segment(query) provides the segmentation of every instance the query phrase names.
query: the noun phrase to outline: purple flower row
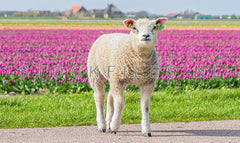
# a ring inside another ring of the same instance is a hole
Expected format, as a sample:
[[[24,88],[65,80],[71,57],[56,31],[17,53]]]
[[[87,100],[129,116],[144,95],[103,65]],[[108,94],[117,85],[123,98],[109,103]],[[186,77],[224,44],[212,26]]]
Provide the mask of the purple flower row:
[[[114,33],[118,32],[125,33],[129,33],[129,30],[1,30],[0,35],[0,76],[12,75],[16,75],[23,80],[26,80],[33,76],[35,81],[37,77],[47,80],[55,80],[60,83],[67,80],[73,82],[87,82],[87,75],[86,63],[89,50],[94,41],[101,35],[107,33]],[[163,30],[158,33],[158,42],[156,48],[159,56],[160,70],[159,79],[166,81],[175,79],[179,81],[186,78],[191,79],[200,79],[205,80],[211,78],[219,77],[226,78],[231,77],[240,78],[240,31],[223,30],[219,31],[209,30]],[[10,79],[4,79],[5,83]]]

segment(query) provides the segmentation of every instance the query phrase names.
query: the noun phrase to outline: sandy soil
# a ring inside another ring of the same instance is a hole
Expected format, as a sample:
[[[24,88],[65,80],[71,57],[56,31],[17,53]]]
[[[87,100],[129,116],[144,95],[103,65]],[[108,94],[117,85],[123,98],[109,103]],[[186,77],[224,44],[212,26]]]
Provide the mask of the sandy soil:
[[[62,143],[93,142],[91,143],[100,142],[108,143],[119,142],[127,142],[131,143],[135,142],[139,143],[144,142],[144,143],[151,142],[151,143],[168,142],[176,143],[187,142],[191,143],[198,142],[202,142],[206,143],[209,142],[214,143],[212,142],[222,143],[220,142],[229,143],[240,143],[240,120],[228,120],[226,121],[212,121],[190,122],[164,123],[157,123],[151,124],[152,130],[152,137],[146,137],[142,136],[141,129],[139,124],[125,125],[121,125],[120,131],[116,135],[108,133],[101,133],[98,131],[96,126],[85,126],[65,127],[43,128],[36,128],[14,129],[0,129],[0,142],[3,143],[22,143],[20,142],[28,143],[32,142],[37,143]]]

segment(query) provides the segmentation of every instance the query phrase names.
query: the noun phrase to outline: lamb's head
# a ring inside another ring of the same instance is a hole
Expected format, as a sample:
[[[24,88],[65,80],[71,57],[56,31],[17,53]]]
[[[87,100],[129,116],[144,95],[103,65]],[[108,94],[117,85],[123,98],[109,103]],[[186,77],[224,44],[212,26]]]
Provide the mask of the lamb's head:
[[[131,19],[124,20],[123,22],[126,27],[131,29],[131,34],[130,32],[131,38],[131,40],[132,44],[133,44],[139,48],[146,48],[146,49],[150,48],[154,48],[155,44],[156,46],[157,38],[157,30],[161,29],[165,24],[167,20],[167,18],[159,18],[155,20],[144,19],[140,19],[136,21]]]

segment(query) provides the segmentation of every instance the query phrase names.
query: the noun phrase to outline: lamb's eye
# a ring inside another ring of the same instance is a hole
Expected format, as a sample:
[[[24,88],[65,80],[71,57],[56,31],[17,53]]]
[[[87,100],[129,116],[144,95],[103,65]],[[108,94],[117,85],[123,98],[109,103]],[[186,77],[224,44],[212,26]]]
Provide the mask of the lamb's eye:
[[[154,31],[156,28],[156,26],[154,26],[153,29]]]
[[[135,27],[133,27],[133,30],[137,32],[138,32],[138,29]]]

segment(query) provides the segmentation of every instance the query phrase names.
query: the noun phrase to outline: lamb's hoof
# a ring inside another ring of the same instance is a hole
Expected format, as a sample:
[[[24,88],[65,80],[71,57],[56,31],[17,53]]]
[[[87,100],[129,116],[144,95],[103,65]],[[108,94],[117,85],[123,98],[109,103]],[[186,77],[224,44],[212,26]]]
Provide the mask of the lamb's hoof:
[[[111,134],[116,134],[116,131],[111,131]]]
[[[151,137],[152,136],[151,133],[144,133],[143,135],[146,137]]]
[[[108,131],[106,132],[111,133],[112,132],[110,128],[106,130]]]
[[[106,129],[99,129],[99,131],[105,133],[106,131]]]

